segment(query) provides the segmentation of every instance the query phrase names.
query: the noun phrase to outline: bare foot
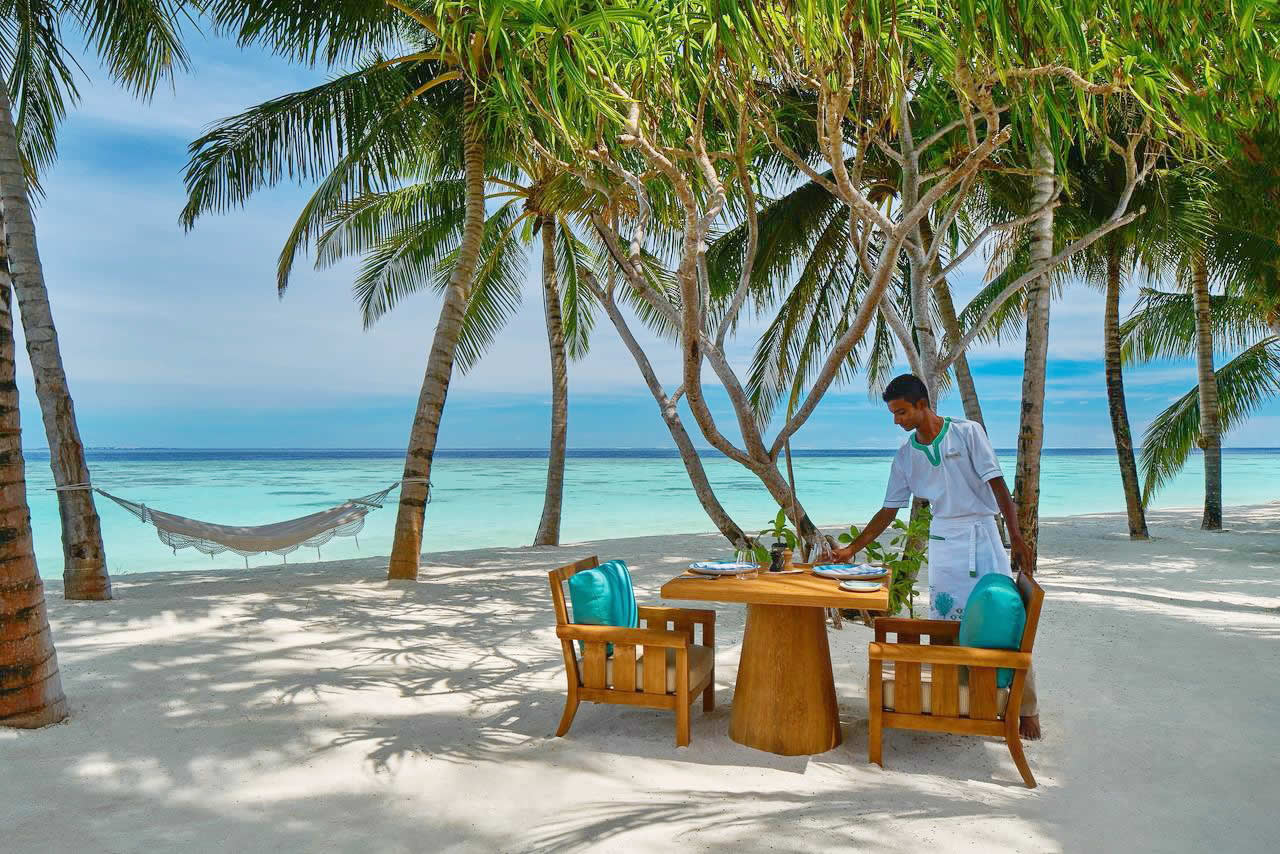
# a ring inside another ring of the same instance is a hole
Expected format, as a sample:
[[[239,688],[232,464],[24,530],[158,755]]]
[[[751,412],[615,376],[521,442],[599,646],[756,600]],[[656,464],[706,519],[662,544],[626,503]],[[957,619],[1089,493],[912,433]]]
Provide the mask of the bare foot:
[[[1024,739],[1031,740],[1039,740],[1042,736],[1039,720],[1039,715],[1033,716],[1024,716],[1020,717],[1019,735]]]

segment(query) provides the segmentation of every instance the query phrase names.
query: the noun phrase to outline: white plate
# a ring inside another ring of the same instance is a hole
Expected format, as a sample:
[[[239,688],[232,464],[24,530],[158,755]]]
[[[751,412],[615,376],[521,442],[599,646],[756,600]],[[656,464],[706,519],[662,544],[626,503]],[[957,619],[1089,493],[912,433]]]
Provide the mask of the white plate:
[[[880,590],[882,586],[880,582],[874,581],[852,580],[846,580],[839,584],[839,589],[851,592],[874,592]]]
[[[704,575],[733,575],[759,568],[757,564],[733,561],[700,561],[691,564],[689,568],[691,572]]]
[[[813,571],[816,576],[840,579],[871,579],[883,577],[888,571],[883,567],[875,567],[865,564],[852,565],[848,564],[828,564],[813,567]]]

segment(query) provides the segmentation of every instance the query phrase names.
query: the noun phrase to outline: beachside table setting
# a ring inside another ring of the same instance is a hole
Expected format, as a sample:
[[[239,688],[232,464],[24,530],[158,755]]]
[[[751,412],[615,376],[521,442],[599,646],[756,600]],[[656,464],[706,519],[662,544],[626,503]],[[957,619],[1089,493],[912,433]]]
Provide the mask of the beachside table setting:
[[[886,570],[865,565],[822,565],[794,564],[789,571],[770,572],[753,565],[731,570],[727,562],[705,561],[692,564],[687,572],[663,584],[660,593],[663,599],[747,604],[747,614],[731,716],[729,736],[740,744],[780,755],[820,754],[842,743],[824,609],[833,608],[885,611],[889,605]]]

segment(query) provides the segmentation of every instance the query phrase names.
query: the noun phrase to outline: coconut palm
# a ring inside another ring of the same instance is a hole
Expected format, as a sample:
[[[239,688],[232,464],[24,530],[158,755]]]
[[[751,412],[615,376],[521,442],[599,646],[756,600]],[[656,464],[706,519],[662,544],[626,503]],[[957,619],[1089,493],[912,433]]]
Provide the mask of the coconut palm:
[[[188,178],[190,200],[183,217],[188,224],[203,212],[240,205],[248,194],[285,176],[323,179],[303,212],[282,256],[281,285],[295,256],[324,226],[324,212],[371,189],[394,190],[415,168],[407,159],[419,156],[435,142],[410,128],[408,141],[398,138],[394,126],[422,125],[418,100],[454,80],[464,84],[460,117],[465,215],[455,260],[446,287],[409,438],[388,577],[414,580],[417,576],[429,483],[439,427],[484,237],[487,149],[507,136],[503,118],[487,108],[483,95],[491,80],[504,74],[504,53],[519,51],[523,40],[512,35],[550,29],[569,39],[576,32],[607,29],[637,17],[632,11],[565,2],[492,4],[487,6],[429,0],[352,0],[336,5],[317,0],[255,0],[251,3],[215,0],[207,12],[220,28],[235,32],[242,42],[264,42],[283,54],[308,60],[351,61],[379,48],[396,52],[345,78],[345,85],[321,87],[295,99],[282,99],[269,131],[237,136],[235,120],[195,143]],[[367,111],[366,87],[381,84],[401,91],[398,100]],[[546,73],[580,72],[581,57],[568,50],[552,59]],[[388,72],[418,77],[407,91]],[[436,127],[433,132],[446,136],[457,131]]]
[[[1217,164],[1211,171],[1200,173],[1207,228],[1201,238],[1186,245],[1178,258],[1177,281],[1183,292],[1147,290],[1123,329],[1126,357],[1140,362],[1163,357],[1195,355],[1197,372],[1194,406],[1185,396],[1155,419],[1148,429],[1143,451],[1144,501],[1182,467],[1193,443],[1202,449],[1205,472],[1205,497],[1201,528],[1219,531],[1222,513],[1221,436],[1255,409],[1261,399],[1273,394],[1274,340],[1280,277],[1280,212],[1275,203],[1275,159],[1245,157]],[[1225,365],[1215,370],[1214,359],[1217,353],[1239,353]],[[1261,143],[1273,155],[1280,151],[1279,135]]]
[[[1105,236],[1071,261],[1070,274],[1104,291],[1103,342],[1108,407],[1125,499],[1129,536],[1135,540],[1149,537],[1123,383],[1123,366],[1119,311],[1120,295],[1127,281],[1137,275],[1156,280],[1174,270],[1179,257],[1204,238],[1205,214],[1198,181],[1193,170],[1168,168],[1158,171],[1135,191],[1134,204],[1147,211],[1141,218]],[[1066,157],[1066,190],[1062,207],[1057,212],[1060,221],[1077,228],[1105,217],[1114,206],[1125,175],[1117,162],[1100,151],[1084,153],[1077,147]]]
[[[1269,325],[1267,312],[1251,299],[1239,296],[1209,294],[1209,323],[1204,322],[1200,305],[1204,300],[1193,293],[1146,290],[1122,329],[1126,359],[1140,363],[1159,358],[1187,358],[1204,346],[1200,340],[1202,327],[1209,326],[1212,345],[1218,352],[1235,351],[1236,355],[1212,373],[1218,422],[1224,434],[1241,425],[1268,400],[1280,397],[1280,338]],[[1198,369],[1197,384],[1156,417],[1145,432],[1141,459],[1144,503],[1148,501],[1182,469],[1196,445],[1204,449],[1201,386]],[[1221,491],[1216,494],[1220,524]]]
[[[22,451],[17,387],[15,381],[15,345],[11,304],[11,287],[0,245],[0,534],[0,619],[4,640],[0,642],[0,726],[37,727],[61,721],[67,713],[54,646],[47,618],[43,587],[34,557]],[[8,121],[7,111],[0,114],[0,132]]]
[[[0,127],[0,197],[12,284],[17,298],[43,419],[55,486],[64,487],[90,483],[90,478],[63,363],[37,243],[31,199],[39,193],[39,176],[55,161],[58,126],[79,97],[76,85],[77,49],[63,41],[63,31],[79,30],[115,81],[144,98],[187,61],[178,35],[184,0],[117,0],[113,2],[37,3],[7,4],[0,12],[0,70],[9,86],[0,88],[0,109],[8,118]],[[58,490],[64,557],[64,595],[70,599],[110,599],[111,593],[98,515],[89,489]]]
[[[1205,188],[1207,228],[1201,239],[1187,245],[1178,260],[1177,291],[1147,289],[1122,328],[1125,359],[1139,362],[1195,355],[1197,364],[1197,386],[1156,417],[1145,434],[1142,457],[1144,503],[1183,466],[1195,445],[1200,447],[1205,457],[1205,504],[1201,528],[1214,531],[1221,527],[1221,434],[1239,425],[1266,400],[1280,392],[1280,332],[1276,322],[1280,307],[1280,208],[1275,197],[1276,161],[1264,157],[1256,161],[1245,159],[1219,165],[1200,186]],[[1222,353],[1235,354],[1225,365],[1214,370],[1214,356]]]
[[[539,245],[543,304],[551,360],[552,412],[547,485],[534,545],[558,545],[567,441],[568,360],[585,356],[593,323],[593,298],[580,278],[594,263],[589,250],[567,212],[588,197],[536,158],[518,170],[506,165],[489,176],[490,202],[498,206],[486,221],[480,260],[458,344],[458,368],[465,373],[477,362],[522,302],[522,273],[535,242]],[[366,256],[355,283],[355,294],[367,329],[408,295],[433,285],[438,291],[456,262],[460,212],[459,176],[442,176],[435,181],[362,196],[337,209],[317,243],[317,263],[324,267],[352,254]]]

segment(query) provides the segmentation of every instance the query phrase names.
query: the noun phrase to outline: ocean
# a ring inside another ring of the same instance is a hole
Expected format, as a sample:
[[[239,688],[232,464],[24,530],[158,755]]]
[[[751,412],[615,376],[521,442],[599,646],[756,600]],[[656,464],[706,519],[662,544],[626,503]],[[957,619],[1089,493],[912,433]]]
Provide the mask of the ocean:
[[[302,516],[381,489],[401,477],[404,452],[391,450],[281,450],[91,449],[87,455],[95,484],[114,494],[162,510],[205,521],[239,525],[258,525]],[[561,538],[563,543],[604,538],[714,530],[694,496],[677,453],[659,449],[579,449],[568,452]],[[540,517],[545,485],[545,450],[438,450],[423,551],[529,545]],[[863,524],[880,505],[892,451],[886,450],[803,450],[793,452],[795,478],[809,516],[823,525]],[[1044,517],[1124,510],[1115,452],[1108,449],[1057,449],[1044,451],[1041,506]],[[139,572],[245,566],[245,560],[230,551],[210,558],[190,548],[174,553],[158,540],[155,530],[102,496],[97,497],[110,573],[117,575]],[[27,452],[27,480],[37,558],[43,578],[62,577],[59,517],[46,451]],[[1227,449],[1223,458],[1224,504],[1248,504],[1269,501],[1280,495],[1280,449]],[[778,509],[756,479],[737,464],[714,453],[703,458],[710,479],[727,511],[746,529],[765,528]],[[386,555],[390,551],[398,494],[393,492],[386,507],[370,514],[359,538],[336,538],[315,553],[304,548],[289,556],[290,562]],[[1186,468],[1152,503],[1155,508],[1196,507],[1202,502],[1203,473],[1200,456],[1193,456]],[[1014,452],[1000,451],[1000,460],[1012,487]],[[278,555],[249,556],[249,567],[281,563]]]

